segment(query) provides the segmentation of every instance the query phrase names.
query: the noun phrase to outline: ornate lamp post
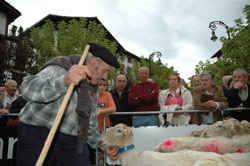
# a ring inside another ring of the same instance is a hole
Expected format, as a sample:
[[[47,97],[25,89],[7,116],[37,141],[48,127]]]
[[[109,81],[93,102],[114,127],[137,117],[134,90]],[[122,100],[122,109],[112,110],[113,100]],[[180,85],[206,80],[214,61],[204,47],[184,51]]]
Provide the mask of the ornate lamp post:
[[[156,54],[156,57],[157,55],[159,66],[161,64],[161,60],[160,59],[162,55],[161,52],[153,52],[153,53],[149,55],[149,61],[148,59],[149,67],[149,77],[151,77],[153,73],[151,64],[153,60],[154,55]]]
[[[151,66],[152,58],[154,54],[154,51],[153,53],[149,55],[148,64],[149,62],[149,77],[153,76],[152,75],[152,71]]]
[[[210,22],[209,27],[212,31],[212,35],[211,40],[215,42],[216,41],[218,37],[215,35],[215,31],[217,28],[215,24],[217,24],[222,25],[226,30],[227,35],[228,33],[228,39],[231,39],[230,34],[230,32],[228,28],[229,28],[226,24],[221,21],[212,21],[214,22]]]

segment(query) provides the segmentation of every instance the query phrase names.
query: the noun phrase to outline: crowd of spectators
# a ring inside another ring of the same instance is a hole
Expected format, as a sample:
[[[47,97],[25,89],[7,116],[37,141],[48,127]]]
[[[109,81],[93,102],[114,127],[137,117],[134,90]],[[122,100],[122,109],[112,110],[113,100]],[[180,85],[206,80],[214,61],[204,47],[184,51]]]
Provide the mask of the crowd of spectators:
[[[230,107],[234,108],[237,107],[249,107],[250,103],[250,97],[249,86],[247,83],[248,75],[244,69],[237,69],[230,75],[223,77],[223,85],[215,85],[214,80],[215,74],[211,71],[204,71],[199,75],[193,75],[191,81],[192,85],[192,89],[190,92],[185,86],[186,84],[184,79],[180,78],[179,73],[171,73],[168,79],[169,89],[163,90],[159,90],[157,83],[151,78],[149,78],[149,69],[143,65],[138,71],[138,75],[140,82],[129,88],[127,86],[127,79],[125,75],[117,75],[115,82],[116,88],[110,91],[117,107],[117,112],[166,111],[175,111],[176,113],[161,114],[157,115],[152,114],[124,115],[118,115],[109,117],[113,126],[119,123],[124,123],[130,126],[138,127],[141,126],[177,125],[190,124],[211,124],[217,121],[233,117],[239,120],[250,120],[250,111],[222,111]],[[195,113],[177,113],[181,110],[189,110]],[[207,112],[194,112],[197,110],[201,111],[203,110]]]
[[[204,71],[199,75],[193,75],[191,81],[193,89],[190,92],[185,86],[186,84],[184,79],[180,77],[178,73],[171,73],[168,79],[169,89],[159,91],[158,84],[151,78],[149,78],[149,69],[143,65],[138,71],[139,83],[129,88],[127,85],[128,81],[126,76],[122,74],[118,74],[115,80],[115,88],[109,91],[110,93],[106,91],[108,80],[102,80],[100,84],[103,92],[99,92],[99,100],[112,100],[114,107],[112,107],[111,111],[104,111],[99,108],[104,106],[99,101],[97,111],[99,126],[99,130],[103,131],[103,119],[106,113],[115,112],[124,112],[159,111],[174,111],[178,112],[180,110],[211,110],[211,112],[182,114],[176,113],[172,114],[148,115],[113,115],[106,118],[106,127],[113,126],[120,123],[123,123],[129,126],[139,127],[140,126],[156,126],[169,124],[173,125],[193,123],[194,124],[198,124],[205,123],[210,124],[223,119],[227,119],[233,117],[239,120],[250,120],[250,111],[222,111],[229,107],[233,108],[240,107],[250,107],[250,92],[249,84],[247,84],[248,76],[247,72],[243,69],[240,68],[235,70],[231,75],[227,75],[222,78],[223,82],[223,85],[214,85],[214,73],[211,71]],[[13,113],[19,113],[21,109],[25,106],[26,102],[22,97],[21,92],[21,84],[18,89],[17,82],[11,79],[6,81],[5,86],[0,88],[0,113],[4,114]],[[18,118],[12,118],[0,117],[0,122],[2,127],[12,123],[7,122]],[[101,97],[105,94],[111,94],[110,97]],[[213,112],[212,110],[218,110]]]

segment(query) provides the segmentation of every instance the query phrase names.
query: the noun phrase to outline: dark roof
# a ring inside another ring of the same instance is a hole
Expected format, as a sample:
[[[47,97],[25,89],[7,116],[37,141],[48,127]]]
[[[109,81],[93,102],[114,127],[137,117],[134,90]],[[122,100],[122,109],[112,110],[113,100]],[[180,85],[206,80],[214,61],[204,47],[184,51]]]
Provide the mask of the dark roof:
[[[39,21],[33,25],[28,29],[30,29],[34,27],[39,27],[43,25],[44,25],[46,20],[51,20],[57,27],[57,23],[63,21],[67,22],[74,19],[76,20],[80,20],[82,18],[86,18],[88,22],[91,21],[95,21],[97,23],[102,25],[107,32],[107,38],[112,41],[116,41],[118,45],[116,54],[117,53],[121,53],[125,54],[130,57],[135,59],[137,60],[141,59],[139,57],[125,50],[122,46],[113,36],[107,29],[100,21],[97,17],[79,17],[63,16],[51,14],[49,14]]]
[[[0,11],[7,14],[8,22],[7,21],[8,25],[11,23],[17,18],[21,15],[21,13],[7,2],[4,0],[0,0]]]
[[[137,56],[133,54],[128,51],[124,50],[122,53],[138,61],[140,61],[140,58]]]
[[[221,49],[217,51],[211,58],[216,58],[214,57],[220,58],[222,55]]]

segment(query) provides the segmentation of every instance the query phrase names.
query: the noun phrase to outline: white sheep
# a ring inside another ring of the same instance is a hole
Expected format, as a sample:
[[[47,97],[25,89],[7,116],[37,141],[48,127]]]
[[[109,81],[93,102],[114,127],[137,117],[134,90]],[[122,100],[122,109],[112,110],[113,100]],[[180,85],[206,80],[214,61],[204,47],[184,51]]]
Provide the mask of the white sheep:
[[[183,150],[191,150],[209,152],[214,152],[219,154],[234,153],[243,153],[250,152],[250,135],[243,135],[241,136],[235,137],[231,139],[232,138],[220,137],[209,138],[189,137],[184,137],[172,138],[168,139],[156,146],[155,151],[160,152],[173,152]]]
[[[246,155],[250,155],[249,153],[245,153],[240,155],[236,154],[236,158],[234,155],[234,158],[225,156],[210,152],[202,152],[186,150],[181,151],[172,153],[162,153],[151,151],[137,152],[133,147],[133,134],[131,128],[130,128],[123,124],[119,124],[114,127],[110,129],[105,133],[100,142],[100,147],[104,149],[108,147],[117,147],[123,150],[127,148],[124,152],[120,152],[119,155],[122,166],[181,166],[183,165],[188,166],[192,166],[196,163],[196,166],[204,166],[204,163],[207,164],[207,160],[211,161],[212,164],[222,165],[227,162],[231,162],[235,166],[240,165],[238,166],[247,165],[246,163],[250,163],[249,157],[245,157]],[[209,159],[213,159],[213,158],[217,159],[214,162]],[[225,157],[221,160],[220,157]]]
[[[200,131],[192,131],[190,135],[188,136],[197,137],[201,137],[206,138],[213,137],[224,136],[230,138],[231,138],[236,135],[240,135],[249,134],[250,132],[250,128],[248,129],[249,125],[250,126],[248,121],[245,121],[241,123],[236,119],[232,118],[229,118],[231,119],[221,121],[217,121],[217,122]],[[244,129],[245,128],[247,129]]]
[[[200,136],[201,137],[206,138],[222,136],[226,137],[231,138],[236,135],[248,135],[250,132],[250,125],[248,121],[245,121],[241,123],[237,120],[232,118],[231,119],[222,121],[218,121],[215,123],[209,126],[205,129],[203,131]]]
[[[242,120],[240,124],[243,126],[244,130],[244,134],[250,134],[250,122],[249,122],[245,120],[243,120],[243,122]]]

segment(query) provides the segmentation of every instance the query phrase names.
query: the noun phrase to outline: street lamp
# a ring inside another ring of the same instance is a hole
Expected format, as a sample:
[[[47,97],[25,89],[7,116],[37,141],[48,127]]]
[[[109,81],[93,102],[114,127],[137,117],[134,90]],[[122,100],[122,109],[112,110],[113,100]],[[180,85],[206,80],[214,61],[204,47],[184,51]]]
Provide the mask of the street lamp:
[[[212,31],[212,37],[210,39],[215,42],[216,41],[218,37],[215,35],[215,31],[217,28],[215,24],[217,24],[222,25],[226,30],[227,35],[228,33],[228,39],[231,39],[230,34],[230,32],[228,28],[229,28],[226,24],[221,21],[212,21],[214,22],[210,22],[209,27]]]
[[[151,77],[153,73],[151,63],[153,62],[153,58],[155,54],[156,54],[156,55],[158,59],[158,65],[162,64],[161,63],[161,59],[160,59],[162,55],[161,52],[155,51],[157,52],[153,52],[153,53],[149,55],[149,61],[148,59],[149,67],[149,77]]]
[[[152,71],[151,67],[152,57],[154,55],[154,51],[153,53],[149,55],[148,64],[149,62],[149,77],[153,76],[152,75]]]

